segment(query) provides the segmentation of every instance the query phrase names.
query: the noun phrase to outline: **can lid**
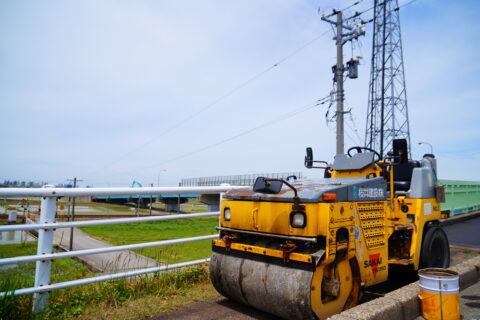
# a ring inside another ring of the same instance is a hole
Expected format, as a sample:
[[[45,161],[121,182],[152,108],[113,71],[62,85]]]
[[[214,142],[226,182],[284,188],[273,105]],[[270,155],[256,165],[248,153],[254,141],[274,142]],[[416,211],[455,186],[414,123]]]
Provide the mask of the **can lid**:
[[[418,272],[419,276],[433,277],[438,278],[453,278],[458,277],[458,273],[455,271],[447,269],[441,268],[427,268],[423,269],[420,269]]]
[[[442,293],[446,294],[457,293],[459,292],[459,276],[457,272],[451,270],[438,268],[428,268],[419,270],[419,285],[421,289],[429,292],[436,293]]]

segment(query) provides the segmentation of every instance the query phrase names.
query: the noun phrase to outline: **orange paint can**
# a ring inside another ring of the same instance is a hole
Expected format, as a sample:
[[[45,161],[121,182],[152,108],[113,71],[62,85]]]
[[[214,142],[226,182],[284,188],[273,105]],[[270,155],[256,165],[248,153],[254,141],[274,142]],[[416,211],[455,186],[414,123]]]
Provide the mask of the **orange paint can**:
[[[457,272],[451,270],[436,268],[419,269],[420,296],[422,315],[425,318],[429,320],[456,320],[460,319],[459,286],[459,277]]]

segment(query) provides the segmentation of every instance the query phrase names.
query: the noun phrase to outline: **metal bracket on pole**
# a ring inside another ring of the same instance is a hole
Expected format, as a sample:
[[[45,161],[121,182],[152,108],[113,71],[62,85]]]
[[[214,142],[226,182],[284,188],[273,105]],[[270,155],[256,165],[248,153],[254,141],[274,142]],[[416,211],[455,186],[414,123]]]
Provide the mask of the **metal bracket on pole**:
[[[40,218],[40,224],[54,223],[56,210],[57,201],[57,197],[44,197],[41,199]],[[51,274],[51,267],[52,261],[49,260],[36,261],[35,283],[34,287],[37,288],[50,284]],[[54,229],[40,229],[38,232],[38,238],[37,255],[42,255],[51,254],[53,250]],[[33,312],[38,313],[42,312],[48,301],[49,292],[40,292],[34,294]]]

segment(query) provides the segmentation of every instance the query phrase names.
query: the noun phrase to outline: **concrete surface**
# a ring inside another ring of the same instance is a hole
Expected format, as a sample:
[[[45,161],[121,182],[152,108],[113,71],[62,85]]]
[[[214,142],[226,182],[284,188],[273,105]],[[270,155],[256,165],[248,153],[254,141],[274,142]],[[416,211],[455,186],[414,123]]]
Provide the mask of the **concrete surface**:
[[[384,298],[379,298],[360,305],[354,308],[345,311],[340,314],[343,318],[338,318],[336,316],[328,318],[337,320],[346,318],[352,320],[350,319],[361,320],[401,320],[405,319],[403,316],[402,303],[394,299],[383,297]]]
[[[460,293],[460,302],[461,320],[476,320],[480,319],[480,282],[477,283],[467,288]],[[414,320],[426,320],[421,315]]]
[[[399,270],[392,269],[389,275],[389,280],[373,286],[363,289],[363,294],[359,304],[360,304],[382,297],[391,292],[415,282],[418,280],[418,275],[416,271],[399,268]],[[453,266],[457,265],[471,258],[478,256],[480,252],[480,250],[451,246],[450,249],[450,265]]]
[[[480,282],[473,285],[462,291],[460,297],[461,309],[461,313],[463,317],[463,320],[467,320],[480,319]]]
[[[157,266],[157,262],[154,260],[130,251],[123,251],[119,252],[114,252],[83,256],[78,257],[78,259],[84,262],[92,269],[96,272],[109,273],[127,270],[139,269],[149,267]],[[79,229],[75,228],[74,230],[73,243],[73,250],[80,250],[107,247],[111,247],[112,245],[94,238]],[[70,237],[70,229],[57,229],[54,234],[54,244],[56,244],[66,251],[69,249]]]
[[[345,311],[328,319],[332,320],[363,319],[383,319],[387,320],[406,319],[422,319],[420,316],[419,286],[418,281],[388,294],[383,298],[379,298]],[[461,296],[466,296],[466,298],[461,298],[468,300],[468,298],[477,299],[480,293],[478,289],[480,278],[480,256],[477,256],[448,269],[458,272],[460,277],[460,284]],[[474,302],[468,301],[471,308],[466,311],[473,313],[480,320],[480,309],[471,307],[480,307],[480,302]],[[469,319],[462,308],[463,319]]]

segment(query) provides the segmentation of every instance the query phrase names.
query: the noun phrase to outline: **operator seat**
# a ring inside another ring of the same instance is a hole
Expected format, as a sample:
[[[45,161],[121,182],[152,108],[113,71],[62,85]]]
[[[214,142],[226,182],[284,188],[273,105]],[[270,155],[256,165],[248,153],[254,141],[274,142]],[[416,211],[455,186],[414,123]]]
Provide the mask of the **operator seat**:
[[[393,168],[394,172],[394,186],[395,190],[402,191],[408,191],[410,188],[411,181],[414,168],[422,166],[418,161],[408,159],[408,150],[407,143],[406,139],[393,139],[393,150],[394,162],[397,163]]]

